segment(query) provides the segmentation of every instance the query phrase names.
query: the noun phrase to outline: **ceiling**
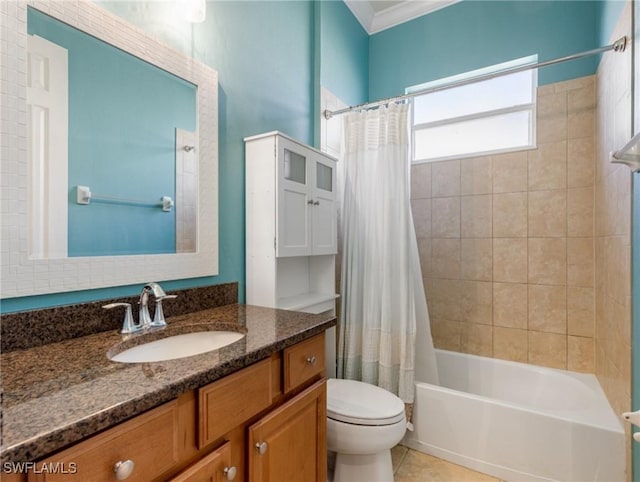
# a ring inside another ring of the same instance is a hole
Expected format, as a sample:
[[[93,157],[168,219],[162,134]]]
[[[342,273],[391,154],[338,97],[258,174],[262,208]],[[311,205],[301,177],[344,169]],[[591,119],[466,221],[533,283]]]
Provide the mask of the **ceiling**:
[[[376,33],[386,29],[448,6],[461,0],[345,0],[346,4],[369,34]]]

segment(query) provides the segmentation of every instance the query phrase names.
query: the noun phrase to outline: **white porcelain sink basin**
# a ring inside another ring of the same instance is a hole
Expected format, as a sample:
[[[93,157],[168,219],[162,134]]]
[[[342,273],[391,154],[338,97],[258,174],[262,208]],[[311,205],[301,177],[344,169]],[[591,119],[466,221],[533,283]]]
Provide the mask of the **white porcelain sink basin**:
[[[225,347],[243,338],[246,334],[230,331],[200,331],[176,335],[138,345],[113,355],[108,355],[112,361],[127,363],[138,363],[164,361],[197,355]]]

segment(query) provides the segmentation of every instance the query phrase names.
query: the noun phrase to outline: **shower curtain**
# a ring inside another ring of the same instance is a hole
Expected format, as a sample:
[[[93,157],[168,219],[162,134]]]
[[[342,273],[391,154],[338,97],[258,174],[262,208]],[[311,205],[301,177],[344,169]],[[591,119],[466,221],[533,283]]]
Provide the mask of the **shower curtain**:
[[[342,231],[342,263],[341,288],[342,306],[339,326],[338,377],[361,380],[384,388],[396,394],[406,403],[413,403],[417,356],[420,380],[437,384],[437,373],[418,254],[417,243],[410,207],[408,140],[408,104],[393,104],[376,110],[351,113],[344,120],[343,158],[339,164]]]

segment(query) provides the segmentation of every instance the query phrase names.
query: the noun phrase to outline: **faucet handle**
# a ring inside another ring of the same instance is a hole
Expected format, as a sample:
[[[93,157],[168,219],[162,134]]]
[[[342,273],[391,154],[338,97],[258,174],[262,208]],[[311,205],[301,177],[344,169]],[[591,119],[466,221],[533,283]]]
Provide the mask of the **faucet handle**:
[[[178,297],[178,295],[174,295],[176,294],[172,295],[167,295],[161,296],[157,298],[157,301],[162,301],[168,299],[174,299]]]
[[[112,309],[118,307],[126,307],[122,328],[119,333],[122,334],[129,334],[138,331],[139,327],[135,324],[133,320],[131,304],[119,302],[120,303],[112,303],[102,306],[102,308],[107,309]]]
[[[164,294],[166,295],[156,297],[155,309],[154,314],[154,318],[150,325],[150,326],[155,327],[159,327],[166,326],[166,323],[163,311],[162,304],[163,300],[173,299],[177,298],[177,295],[168,295]]]

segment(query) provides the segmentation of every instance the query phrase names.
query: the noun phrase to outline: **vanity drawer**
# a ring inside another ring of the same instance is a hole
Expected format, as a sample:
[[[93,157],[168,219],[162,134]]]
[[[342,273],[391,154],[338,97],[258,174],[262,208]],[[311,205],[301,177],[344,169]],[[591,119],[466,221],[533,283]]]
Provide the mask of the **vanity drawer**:
[[[220,482],[226,480],[234,480],[238,468],[231,466],[231,441],[226,443],[191,466],[169,481],[170,482]]]
[[[198,434],[199,448],[202,448],[220,438],[234,428],[240,425],[270,406],[272,402],[272,376],[271,372],[272,362],[270,357],[198,390],[199,404],[199,427]]]
[[[37,473],[29,473],[29,481],[44,481],[49,482],[75,480],[84,482],[116,480],[114,470],[119,462],[133,461],[133,471],[126,480],[131,481],[148,482],[165,472],[178,463],[178,412],[176,400],[168,403],[77,444],[72,447],[37,463]],[[44,464],[48,468],[46,472],[41,470]],[[127,466],[121,465],[121,472]]]
[[[284,350],[284,392],[286,393],[307,381],[318,375],[324,374],[325,370],[325,337],[324,332],[320,334]]]

